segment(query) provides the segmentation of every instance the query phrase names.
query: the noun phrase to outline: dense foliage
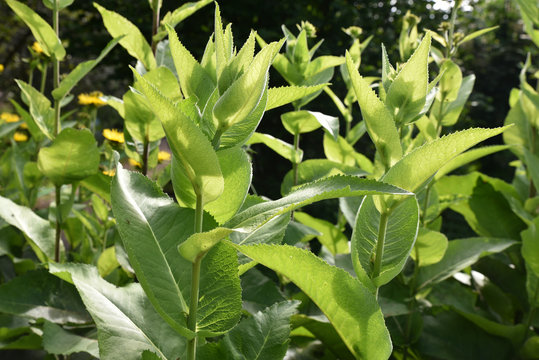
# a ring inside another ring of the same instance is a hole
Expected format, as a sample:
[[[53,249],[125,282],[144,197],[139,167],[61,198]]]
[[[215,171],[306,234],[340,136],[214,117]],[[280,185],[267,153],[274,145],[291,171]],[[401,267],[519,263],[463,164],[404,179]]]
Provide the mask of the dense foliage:
[[[9,98],[13,111],[3,112],[0,127],[0,349],[8,356],[22,356],[14,350],[32,350],[49,358],[158,359],[525,359],[539,359],[539,247],[538,219],[539,153],[538,147],[539,93],[529,82],[533,59],[528,53],[509,99],[510,109],[502,126],[472,127],[463,118],[478,79],[463,64],[459,50],[497,31],[497,27],[456,28],[463,1],[456,1],[446,21],[423,30],[418,15],[391,8],[390,16],[403,15],[397,41],[378,50],[369,45],[376,36],[355,25],[343,29],[349,43],[331,43],[330,53],[322,53],[321,30],[305,20],[282,26],[281,31],[238,34],[223,19],[219,5],[206,0],[185,4],[176,9],[164,8],[161,0],[144,3],[153,20],[152,27],[139,26],[106,3],[92,5],[107,36],[99,52],[63,73],[61,63],[72,62],[59,29],[72,26],[58,15],[75,14],[73,0],[43,0],[38,12],[52,14],[52,25],[22,1],[5,0],[5,4],[36,40],[30,48],[29,78],[13,80],[20,94]],[[122,90],[111,76],[111,92],[77,93],[83,80],[100,69],[119,47],[136,61],[131,64],[119,63]],[[189,42],[178,28],[214,5],[213,30],[203,49],[189,50]],[[279,195],[264,193],[256,178],[275,172],[275,165],[258,157],[258,149],[268,148],[289,166],[278,186]],[[513,161],[498,166],[515,169],[512,182],[473,170],[469,164],[500,152]],[[539,5],[536,0],[517,0],[530,48],[539,45]],[[447,213],[459,214],[460,225],[469,227],[470,236],[455,239],[444,231]],[[378,52],[381,76],[371,76],[379,66],[365,63],[365,53]],[[347,3],[338,1],[310,8],[334,11]],[[483,141],[503,137],[505,145],[475,146]],[[120,122],[102,130],[110,113]],[[262,125],[273,114],[279,124]]]

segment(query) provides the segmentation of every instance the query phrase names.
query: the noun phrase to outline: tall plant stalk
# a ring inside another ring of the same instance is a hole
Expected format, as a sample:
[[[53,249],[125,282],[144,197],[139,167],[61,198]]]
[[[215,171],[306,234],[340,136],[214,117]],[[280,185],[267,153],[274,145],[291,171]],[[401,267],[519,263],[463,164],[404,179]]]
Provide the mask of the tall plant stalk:
[[[61,222],[61,185],[55,185],[56,211],[56,221],[55,244],[55,261],[59,263],[60,257]],[[53,88],[55,89],[59,87],[60,81],[60,61],[54,56],[52,57],[53,67]],[[54,129],[54,136],[56,137],[61,130],[60,117],[60,101],[55,99],[54,102],[54,112],[55,116]],[[58,0],[54,0],[53,17],[53,28],[58,38],[59,38],[59,19]]]

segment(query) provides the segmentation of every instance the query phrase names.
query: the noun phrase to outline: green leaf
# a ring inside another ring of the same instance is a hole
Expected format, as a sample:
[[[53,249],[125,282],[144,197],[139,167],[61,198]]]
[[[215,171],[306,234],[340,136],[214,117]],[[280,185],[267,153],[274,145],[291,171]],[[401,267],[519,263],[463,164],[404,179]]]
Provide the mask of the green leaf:
[[[383,181],[413,192],[448,162],[461,153],[480,142],[501,133],[509,127],[499,127],[490,129],[474,128],[453,133],[428,143],[416,149],[409,153],[391,168],[381,179]]]
[[[491,31],[495,30],[499,28],[499,26],[494,26],[475,31],[467,35],[461,40],[457,44],[460,45],[466,42],[470,41]],[[518,1],[517,1],[517,2],[521,3]]]
[[[339,135],[336,141],[327,134],[324,134],[323,144],[324,148],[324,153],[329,160],[340,163],[347,166],[358,167],[368,173],[372,173],[374,171],[374,167],[371,161],[365,156],[355,151],[354,147]]]
[[[355,272],[364,285],[373,290],[387,283],[400,273],[414,245],[417,235],[419,223],[419,206],[415,197],[409,197],[389,213],[381,213],[377,210],[372,196],[365,196],[356,217],[356,221],[351,240],[352,250],[352,259]]]
[[[43,219],[36,214],[29,208],[17,204],[6,198],[0,196],[0,217],[6,222],[22,231],[33,245],[34,250],[42,262],[47,262],[48,259],[53,259],[55,251],[55,232],[48,221]]]
[[[71,280],[77,288],[86,307],[92,316],[97,326],[100,355],[101,360],[114,359],[138,360],[145,349],[159,354],[161,359],[175,359],[184,353],[186,345],[185,339],[180,336],[155,312],[139,283],[132,283],[122,288],[118,288],[104,280],[99,276],[96,268],[86,264],[60,264],[50,263],[50,270],[53,274]]]
[[[175,329],[188,338],[194,335],[186,326],[191,282],[191,263],[181,257],[175,249],[194,233],[195,210],[180,207],[169,198],[150,180],[138,173],[133,173],[122,169],[120,164],[112,184],[112,207],[124,245],[136,274],[148,297],[161,316]],[[197,326],[200,335],[207,336],[222,333],[235,325],[239,317],[241,308],[241,292],[237,270],[237,257],[234,251],[216,246],[206,256],[202,263],[200,286],[201,299],[197,316],[199,320]],[[204,220],[204,231],[214,228],[216,223],[207,215]]]
[[[178,247],[179,253],[187,260],[193,263],[203,256],[213,247],[223,239],[227,237],[233,230],[220,227],[218,227],[206,232],[194,233]]]
[[[286,213],[318,201],[340,197],[370,195],[392,194],[407,195],[412,195],[412,194],[396,187],[372,180],[367,180],[352,176],[334,176],[306,184],[288,195],[278,200],[266,202],[254,205],[242,211],[229,220],[224,226],[231,229],[235,229],[239,231],[250,231],[259,227],[278,215]]]
[[[176,69],[178,74],[182,92],[185,97],[196,97],[199,108],[203,109],[205,105],[216,86],[213,80],[203,67],[199,64],[185,47],[180,42],[176,33],[173,29],[167,26],[170,44],[169,44]]]
[[[96,59],[87,61],[79,64],[63,79],[58,87],[52,91],[53,98],[58,101],[64,98],[78,82],[88,74],[116,45],[120,41],[122,37],[118,37],[110,41],[100,54]]]
[[[521,232],[522,244],[521,253],[526,262],[527,268],[533,272],[536,277],[539,277],[539,235],[538,230],[539,222],[539,218],[535,218],[532,224],[525,230]]]
[[[416,242],[414,246],[414,250],[411,252],[411,256],[420,267],[435,264],[443,258],[448,246],[448,240],[446,236],[439,232],[430,230],[426,228],[420,228]]]
[[[328,83],[311,86],[286,86],[275,88],[268,88],[268,101],[266,107],[266,111],[276,108],[300,99],[307,96],[317,92],[329,85]]]
[[[329,265],[309,252],[298,248],[284,245],[262,245],[246,246],[232,245],[238,250],[256,261],[284,275],[298,286],[326,315],[350,350],[357,358],[374,359],[386,359],[390,356],[392,348],[390,337],[384,322],[383,316],[374,296],[369,290],[343,270]]]
[[[311,132],[322,126],[324,128],[332,135],[335,140],[337,139],[339,131],[339,121],[337,117],[329,116],[319,112],[307,111],[293,111],[281,115],[282,122],[286,130],[293,135],[303,133]]]
[[[445,106],[445,102],[452,102],[456,100],[460,89],[462,84],[462,73],[459,66],[450,60],[445,60],[440,68],[441,78],[439,84],[439,90],[436,96],[437,100],[441,101],[443,99]]]
[[[219,77],[218,84],[219,94],[223,94],[238,77],[242,75],[245,70],[253,60],[255,44],[255,32],[251,31],[250,35],[236,56],[233,57],[228,64],[224,67],[222,72]]]
[[[44,5],[48,8],[52,10],[54,9],[55,3],[56,1],[57,3],[57,9],[58,11],[68,7],[69,6],[75,1],[73,0],[43,0]]]
[[[316,75],[328,69],[333,68],[340,65],[345,63],[345,58],[341,57],[333,56],[321,56],[316,58],[308,64],[304,75],[307,79]]]
[[[83,179],[97,173],[99,164],[99,151],[94,137],[89,130],[76,130],[72,128],[65,128],[54,140],[51,146],[45,148],[41,148],[38,155],[38,166],[41,172],[57,185],[72,183]]]
[[[94,6],[99,11],[103,19],[103,22],[110,35],[114,38],[122,37],[119,42],[121,46],[125,48],[131,56],[141,61],[147,71],[156,68],[156,62],[150,46],[138,28],[134,24],[124,17],[117,13],[107,9],[94,2]]]
[[[115,246],[110,247],[105,249],[98,258],[97,265],[99,275],[104,278],[113,272],[117,268],[120,266],[115,254]]]
[[[165,37],[166,33],[165,24],[170,26],[173,28],[177,26],[181,22],[190,16],[203,7],[211,3],[213,0],[200,0],[195,2],[188,2],[183,4],[172,12],[167,12],[161,21],[159,31],[154,37],[154,41],[158,41]]]
[[[79,352],[86,352],[94,357],[99,358],[98,340],[74,334],[63,329],[62,327],[48,321],[45,321],[43,328],[43,348],[48,353],[58,355],[68,355]]]
[[[392,116],[382,101],[378,97],[370,87],[366,80],[360,76],[349,53],[346,53],[346,60],[347,68],[350,75],[353,87],[356,94],[363,118],[366,124],[367,130],[387,169],[401,159],[402,155],[402,150],[399,135]]]
[[[493,335],[507,339],[516,347],[520,346],[525,339],[526,327],[524,324],[513,325],[509,325],[501,324],[497,322],[490,320],[477,314],[456,310],[457,313],[473,323],[477,326],[482,329],[486,332]]]
[[[217,131],[224,132],[233,125],[242,121],[257,107],[267,86],[268,76],[268,71],[273,59],[283,44],[283,40],[272,43],[263,48],[255,57],[252,62],[242,75],[226,90],[213,107],[213,116]]]
[[[33,138],[36,142],[36,143],[40,143],[44,138],[44,134],[36,123],[33,117],[25,110],[15,101],[11,98],[11,102],[16,111],[22,119],[28,126],[28,130]],[[20,125],[14,125],[18,123],[9,123],[3,125],[0,133],[4,136],[9,132],[10,132]]]
[[[181,104],[190,105],[188,101],[181,102],[177,105],[160,93],[158,89],[134,71],[135,76],[139,83],[154,112],[159,118],[164,129],[173,154],[181,163],[197,195],[202,196],[202,203],[205,204],[217,199],[223,193],[224,181],[220,168],[217,156],[212,146],[207,138],[185,112],[190,110]]]
[[[290,329],[290,318],[295,312],[299,302],[295,301],[289,302],[282,302],[274,304],[263,311],[258,312],[251,317],[245,319],[241,322],[233,329],[218,343],[224,356],[228,357],[232,354],[243,359],[255,359],[264,360],[283,359],[288,348]]]
[[[300,212],[294,212],[294,218],[295,220],[321,233],[315,237],[320,241],[320,243],[326,247],[333,255],[340,254],[346,254],[350,252],[347,237],[333,224],[331,222],[315,218],[306,213]]]
[[[258,133],[255,132],[251,137],[248,142],[248,144],[253,144],[262,143],[264,144],[286,159],[291,161],[293,163],[301,163],[303,156],[303,151],[300,149],[295,150],[293,145],[287,143],[283,141],[268,134]]]
[[[34,37],[42,47],[45,54],[53,57],[60,61],[65,57],[66,53],[64,48],[55,32],[49,24],[30,8],[23,3],[13,0],[5,0],[10,7],[25,23],[30,29]]]
[[[475,77],[473,74],[467,76],[462,80],[462,84],[458,92],[456,99],[448,104],[443,109],[443,115],[441,120],[443,126],[450,126],[454,125],[457,121],[459,116],[463,109],[473,89],[475,82]],[[435,102],[432,107],[431,114],[435,114],[439,112],[439,108],[440,104]]]
[[[354,166],[350,166],[337,162],[332,161],[325,159],[310,159],[297,164],[297,178],[296,185],[294,185],[294,172],[291,170],[286,174],[281,185],[281,194],[285,195],[291,192],[294,186],[300,186],[304,184],[335,175],[352,175],[359,176],[366,175],[366,173]]]
[[[21,91],[29,102],[30,113],[35,124],[47,138],[52,139],[52,130],[54,126],[54,111],[51,107],[50,101],[41,93],[30,85],[20,80],[15,80]]]
[[[0,311],[3,313],[12,314],[36,320],[42,318],[55,323],[62,324],[84,324],[89,323],[90,319],[74,287],[70,284],[52,275],[45,270],[40,270],[30,271],[0,286]]]
[[[494,153],[508,149],[510,147],[507,145],[494,145],[492,146],[487,146],[467,151],[455,157],[439,169],[436,174],[434,178],[436,181],[452,171],[483,157]]]
[[[431,34],[427,32],[420,44],[395,78],[388,90],[385,102],[399,127],[411,121],[415,120],[425,104],[427,94],[428,78],[428,62],[431,39]]]
[[[421,288],[433,285],[444,280],[465,268],[472,265],[482,257],[503,251],[517,242],[513,240],[497,238],[468,238],[450,241],[446,252],[442,260],[435,264],[420,268],[418,275],[418,287]]]

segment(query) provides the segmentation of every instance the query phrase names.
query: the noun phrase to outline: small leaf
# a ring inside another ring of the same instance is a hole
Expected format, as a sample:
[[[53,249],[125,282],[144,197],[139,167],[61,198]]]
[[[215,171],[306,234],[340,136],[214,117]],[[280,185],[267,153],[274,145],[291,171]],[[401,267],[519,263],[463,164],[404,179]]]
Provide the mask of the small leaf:
[[[194,2],[188,2],[183,4],[172,12],[167,12],[160,23],[159,31],[154,37],[154,41],[158,41],[165,37],[166,33],[165,24],[173,28],[177,26],[181,22],[193,14],[200,9],[212,2],[212,0],[201,0]]]
[[[442,260],[435,264],[420,268],[418,275],[418,287],[421,288],[433,285],[444,280],[465,268],[474,264],[479,258],[503,251],[517,242],[509,239],[489,238],[470,238],[466,239],[450,240],[447,250]]]
[[[499,28],[499,26],[492,26],[494,27],[490,27],[482,29],[475,31],[470,34],[466,35],[463,39],[458,42],[458,45],[460,45],[471,40],[472,40],[489,32],[495,30]]]
[[[284,245],[262,245],[246,246],[232,245],[238,250],[256,261],[284,275],[298,286],[326,315],[350,350],[357,358],[374,359],[385,359],[390,356],[392,348],[390,337],[384,322],[383,316],[374,296],[369,290],[345,271],[329,265],[309,252],[298,248]]]
[[[19,87],[29,103],[30,113],[35,124],[47,138],[52,139],[52,130],[54,126],[54,111],[51,107],[51,102],[41,93],[30,85],[20,80],[15,80]]]
[[[370,87],[366,80],[360,76],[356,68],[350,54],[346,53],[347,68],[350,75],[353,87],[356,94],[363,118],[366,124],[367,130],[387,169],[401,159],[402,155],[402,150],[399,136],[392,116],[386,107]]]
[[[43,49],[45,54],[53,57],[60,61],[65,57],[66,52],[55,32],[49,24],[28,6],[20,2],[13,0],[5,0],[10,7],[26,24],[30,29],[35,39],[36,39]]]
[[[310,86],[286,86],[275,88],[269,88],[268,93],[268,101],[266,107],[266,111],[276,108],[300,99],[307,96],[317,92],[325,88],[329,83]]]
[[[99,151],[94,137],[90,131],[86,130],[77,130],[70,128],[65,128],[54,140],[51,146],[45,148],[41,148],[38,155],[38,166],[41,172],[53,182],[58,185],[70,183],[81,180],[97,173],[99,164]]]
[[[320,243],[326,247],[333,255],[340,254],[346,254],[350,252],[349,247],[348,240],[346,236],[333,224],[331,222],[315,218],[303,212],[294,212],[294,218],[295,220],[319,232],[321,234],[316,236]]]
[[[448,246],[448,241],[446,236],[442,233],[424,228],[420,228],[418,236],[415,244],[414,249],[411,253],[411,257],[417,262],[419,267],[435,264],[443,258]]]
[[[58,11],[68,7],[69,6],[75,1],[73,0],[58,0],[57,3],[57,9]],[[55,0],[43,0],[44,5],[48,8],[52,10],[54,9],[55,3],[54,5]]]
[[[141,61],[144,66],[148,71],[156,67],[156,62],[150,46],[138,28],[130,21],[116,12],[108,10],[96,3],[94,3],[94,7],[99,11],[103,19],[104,24],[107,30],[113,38],[117,38],[123,36],[119,41],[120,45],[126,49],[131,56]]]
[[[64,277],[72,281],[77,288],[84,303],[96,323],[100,353],[100,358],[105,360],[114,359],[138,360],[145,349],[159,354],[160,358],[166,360],[171,360],[183,355],[187,343],[155,312],[139,283],[132,283],[126,287],[118,288],[104,280],[99,276],[96,268],[86,264],[60,264],[50,263],[50,271],[57,276]]]
[[[253,144],[262,143],[267,146],[286,159],[290,160],[293,163],[300,163],[303,157],[303,151],[300,149],[295,150],[293,145],[287,143],[268,134],[258,133],[254,133],[250,139],[249,138],[248,144]]]
[[[201,257],[205,255],[208,251],[223,239],[227,237],[234,230],[218,227],[206,232],[202,232],[193,234],[178,247],[180,254],[187,260],[193,263]]]
[[[51,92],[55,100],[60,100],[64,98],[78,82],[88,74],[116,45],[121,39],[121,36],[110,41],[100,54],[96,59],[87,61],[79,64],[63,79],[58,87]]]
[[[371,161],[365,156],[355,151],[354,147],[339,135],[336,141],[327,134],[324,134],[323,143],[325,156],[330,160],[347,166],[358,167],[368,173],[372,173],[374,171],[374,167]]]
[[[329,116],[319,112],[307,111],[293,111],[281,115],[281,119],[285,129],[293,135],[303,133],[307,133],[315,130],[322,126],[324,128],[332,135],[335,140],[337,139],[339,131],[339,122],[337,117]]]

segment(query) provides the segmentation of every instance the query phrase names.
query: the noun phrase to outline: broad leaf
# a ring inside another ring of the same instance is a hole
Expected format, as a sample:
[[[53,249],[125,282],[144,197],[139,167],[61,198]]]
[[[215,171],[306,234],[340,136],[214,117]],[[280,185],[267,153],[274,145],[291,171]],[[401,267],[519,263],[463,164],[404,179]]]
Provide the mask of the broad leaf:
[[[63,329],[62,327],[50,322],[46,321],[43,327],[43,348],[48,353],[58,355],[68,355],[79,352],[85,352],[97,358],[99,357],[98,340],[74,334]]]
[[[350,252],[347,237],[332,223],[324,220],[315,218],[306,213],[300,212],[294,212],[294,218],[295,220],[321,233],[315,237],[320,241],[320,243],[326,247],[333,255],[340,254],[346,254]]]
[[[119,42],[121,46],[125,48],[131,56],[141,61],[147,71],[156,68],[156,62],[150,46],[138,28],[134,24],[124,17],[117,13],[106,9],[95,2],[94,5],[100,13],[103,19],[103,22],[108,32],[113,38],[117,38],[123,36]]]
[[[28,272],[0,286],[0,312],[5,313],[12,314],[35,320],[42,318],[55,323],[62,324],[86,324],[91,320],[88,315],[74,287],[70,284],[54,276],[42,269]]]
[[[29,103],[30,113],[35,124],[47,138],[52,139],[52,132],[54,125],[54,111],[51,107],[50,101],[41,93],[30,85],[20,80],[15,80],[25,98]]]
[[[415,197],[409,197],[389,213],[382,214],[377,210],[372,196],[366,196],[361,204],[356,218],[356,222],[352,236],[352,259],[355,272],[364,285],[373,290],[387,283],[400,273],[414,245],[417,235],[419,223],[419,207]]]
[[[433,285],[451,276],[465,268],[474,264],[480,258],[495,253],[501,252],[517,242],[509,239],[489,238],[469,238],[450,241],[446,252],[442,260],[435,264],[420,268],[418,275],[418,287],[421,288]]]
[[[34,37],[42,47],[45,54],[55,58],[60,61],[64,58],[66,54],[65,50],[60,41],[60,40],[50,25],[34,11],[26,5],[20,2],[13,0],[5,0],[10,7],[26,24],[30,29]]]
[[[79,64],[63,79],[58,87],[51,92],[55,100],[60,100],[64,98],[78,82],[88,74],[116,45],[121,39],[121,37],[111,40],[96,59],[87,61]]]
[[[535,277],[539,277],[539,235],[538,230],[539,222],[539,218],[535,218],[532,224],[525,230],[521,232],[522,244],[521,252],[523,257],[526,261],[527,267],[529,269],[534,273]]]
[[[81,180],[97,173],[99,164],[99,151],[94,137],[90,131],[86,130],[76,130],[72,128],[64,128],[54,140],[51,146],[41,149],[38,155],[38,166],[41,172],[53,182],[58,185],[70,183]]]
[[[134,71],[135,76],[144,94],[148,100],[155,114],[159,117],[164,129],[173,154],[181,163],[185,172],[191,183],[196,194],[202,197],[202,203],[205,204],[217,199],[222,193],[224,186],[224,180],[219,165],[217,156],[209,141],[193,121],[185,112],[191,109],[182,108],[182,102],[177,105],[160,93],[156,87]],[[184,103],[189,106],[189,102]]]
[[[369,290],[345,271],[329,265],[310,252],[294,247],[283,245],[265,245],[243,246],[233,245],[236,249],[258,262],[284,275],[293,282],[314,301],[317,306],[324,312],[350,350],[357,358],[374,359],[386,359],[390,356],[392,349],[391,341],[384,322],[383,316],[374,296]]]
[[[430,230],[426,228],[420,228],[417,239],[412,252],[411,251],[411,256],[418,265],[419,266],[426,266],[434,264],[438,262],[443,258],[448,246],[448,241],[446,236],[439,232]]]
[[[327,134],[324,134],[323,143],[325,156],[330,160],[347,166],[358,167],[366,172],[371,173],[374,171],[374,167],[371,161],[364,155],[355,151],[354,147],[342,137],[338,136],[337,140],[331,137]]]
[[[179,207],[153,183],[141,174],[128,172],[119,166],[116,177],[112,184],[112,208],[118,223],[118,228],[131,263],[141,284],[153,305],[159,313],[169,324],[186,337],[193,337],[193,333],[187,329],[186,322],[190,292],[192,264],[180,256],[176,250],[178,246],[194,233],[195,210]],[[200,320],[197,326],[199,330],[214,334],[226,331],[237,322],[241,305],[239,281],[237,273],[237,260],[234,252],[230,253],[227,249],[216,247],[203,259],[201,274],[201,303],[196,317]],[[207,215],[204,219],[204,231],[213,228],[216,223]]]
[[[0,217],[6,222],[22,231],[28,238],[41,262],[45,262],[49,259],[53,259],[55,250],[55,233],[49,222],[36,214],[29,208],[17,204],[6,198],[0,196]]]
[[[339,131],[339,125],[338,118],[331,116],[329,116],[319,112],[307,111],[301,110],[303,111],[295,111],[286,113],[281,115],[282,122],[286,130],[293,135],[298,134],[311,132],[321,127],[327,130],[336,141]]]
[[[366,124],[367,130],[387,169],[401,159],[402,155],[402,150],[399,135],[393,117],[384,104],[373,91],[365,79],[361,77],[356,68],[350,55],[347,52],[346,57],[347,68],[350,75],[353,87],[356,94],[363,118]]]
[[[117,359],[138,360],[145,349],[159,354],[161,359],[175,359],[185,351],[185,341],[155,312],[139,283],[132,283],[126,287],[118,288],[104,280],[99,276],[95,267],[82,264],[50,264],[50,270],[53,274],[71,281],[77,288],[86,307],[97,324],[100,359]]]

